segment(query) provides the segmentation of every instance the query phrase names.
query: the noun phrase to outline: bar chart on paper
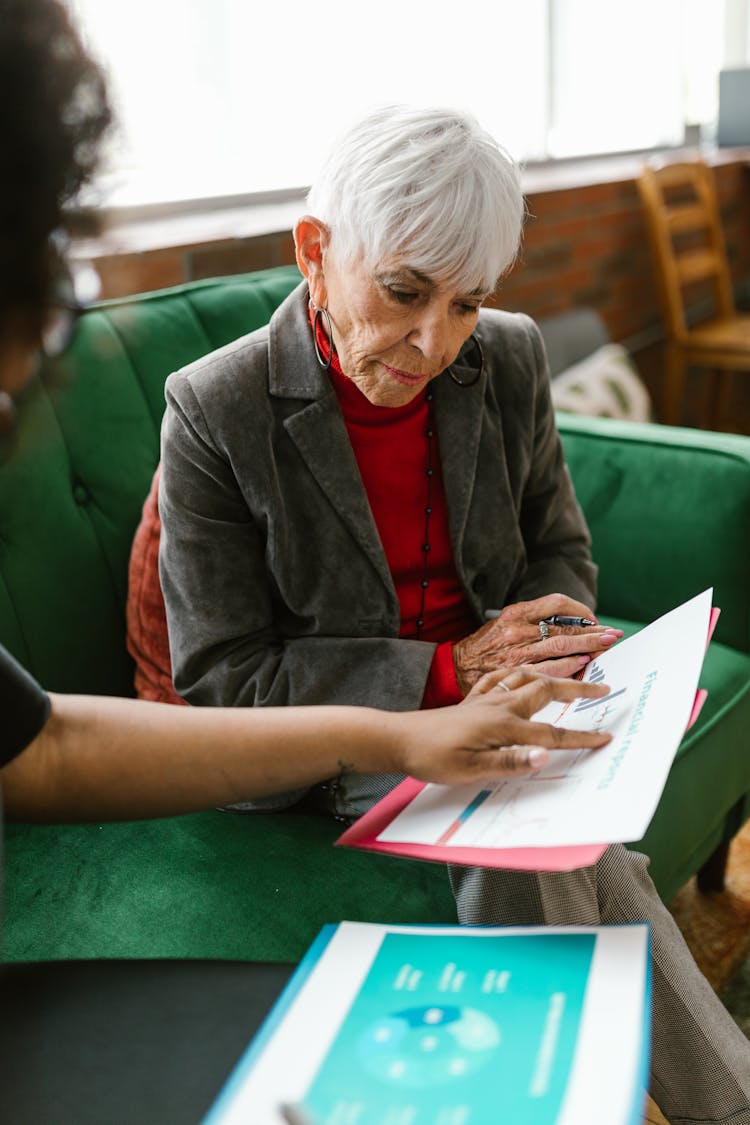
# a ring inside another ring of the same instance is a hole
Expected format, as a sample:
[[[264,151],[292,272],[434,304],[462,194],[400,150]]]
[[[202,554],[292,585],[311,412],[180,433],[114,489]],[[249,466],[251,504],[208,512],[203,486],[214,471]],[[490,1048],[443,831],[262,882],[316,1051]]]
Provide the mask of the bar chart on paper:
[[[584,675],[586,681],[607,683],[610,693],[598,700],[582,698],[569,703],[550,703],[534,719],[570,729],[608,731],[612,741],[601,750],[553,751],[546,766],[532,776],[505,779],[493,785],[453,787],[405,782],[408,794],[403,801],[393,795],[380,804],[389,811],[383,816],[378,805],[342,837],[342,842],[356,846],[373,846],[367,835],[368,821],[378,824],[375,842],[379,848],[414,855],[416,849],[440,849],[439,858],[447,859],[445,849],[464,850],[457,862],[471,862],[466,853],[471,849],[488,850],[558,849],[640,839],[650,822],[675,753],[693,713],[707,639],[716,611],[711,611],[712,590],[707,590],[591,662]]]

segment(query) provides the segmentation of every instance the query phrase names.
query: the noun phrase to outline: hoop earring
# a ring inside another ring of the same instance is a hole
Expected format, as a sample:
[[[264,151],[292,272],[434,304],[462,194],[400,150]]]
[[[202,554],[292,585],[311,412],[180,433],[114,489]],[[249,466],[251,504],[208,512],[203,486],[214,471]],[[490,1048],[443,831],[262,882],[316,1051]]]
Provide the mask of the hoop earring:
[[[478,353],[479,361],[479,365],[475,373],[472,373],[468,379],[460,379],[454,372],[453,365],[448,369],[450,377],[454,383],[463,388],[469,388],[476,384],[482,375],[484,367],[484,358],[482,348],[476,335],[472,333],[469,339]]]
[[[313,334],[313,343],[316,357],[319,364],[323,371],[328,371],[332,363],[333,347],[332,328],[330,318],[327,309],[320,307],[314,307],[314,312],[312,328]],[[323,356],[318,343],[317,333],[318,319],[322,315],[324,322],[324,332],[327,336],[329,341],[329,353],[327,359]]]

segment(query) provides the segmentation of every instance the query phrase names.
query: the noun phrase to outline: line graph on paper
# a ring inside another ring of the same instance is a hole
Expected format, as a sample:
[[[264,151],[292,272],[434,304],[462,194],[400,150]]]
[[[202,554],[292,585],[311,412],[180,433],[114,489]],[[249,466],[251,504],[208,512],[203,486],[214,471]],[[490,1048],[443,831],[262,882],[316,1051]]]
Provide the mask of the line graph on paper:
[[[479,792],[434,842],[441,845],[450,843],[456,846],[482,846],[494,839],[497,824],[502,822],[504,835],[511,847],[516,833],[526,833],[542,827],[563,801],[572,796],[582,783],[580,765],[588,751],[562,752],[568,761],[560,762],[557,757],[545,768],[529,778],[508,780]]]
[[[586,782],[586,763],[601,752],[582,749],[553,751],[547,764],[539,771],[527,777],[506,780],[478,792],[451,821],[434,841],[438,845],[470,846],[481,847],[490,844],[496,837],[498,825],[502,824],[503,837],[511,848],[516,837],[527,838],[529,833],[543,828],[559,814],[561,803],[574,799]],[[593,730],[612,729],[627,710],[627,687],[620,687],[599,699],[582,698],[567,704],[552,704],[535,718],[559,726]],[[593,661],[587,680],[595,683],[604,680],[604,671]]]

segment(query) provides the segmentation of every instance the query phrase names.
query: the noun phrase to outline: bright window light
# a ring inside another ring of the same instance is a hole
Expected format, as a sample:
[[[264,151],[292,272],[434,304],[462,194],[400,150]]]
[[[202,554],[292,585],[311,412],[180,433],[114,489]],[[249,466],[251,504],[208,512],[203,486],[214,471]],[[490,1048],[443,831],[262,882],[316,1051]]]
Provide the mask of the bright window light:
[[[544,152],[546,40],[545,0],[488,4],[486,20],[448,0],[408,4],[401,0],[383,0],[368,9],[346,0],[252,4],[244,0],[104,0],[70,0],[90,48],[106,65],[121,130],[111,154],[112,203],[135,203],[161,199],[181,199],[299,187],[309,184],[323,154],[344,126],[368,108],[394,102],[467,106],[516,157]]]
[[[265,193],[308,186],[325,151],[343,128],[370,107],[396,102],[467,107],[516,158],[528,160],[649,147],[681,142],[686,122],[715,119],[717,74],[726,57],[725,8],[746,17],[750,0],[592,0],[476,0],[467,7],[450,0],[382,0],[366,7],[347,0],[282,0],[257,5],[245,0],[68,0],[88,45],[107,71],[119,124],[101,186],[105,203],[111,206]]]
[[[681,54],[673,42],[682,0],[628,0],[627,5],[617,5],[617,14],[613,16],[612,6],[597,0],[558,0],[553,9],[552,70],[555,82],[549,137],[549,149],[551,156],[571,156],[583,153],[644,148],[678,143],[683,137],[682,76]]]

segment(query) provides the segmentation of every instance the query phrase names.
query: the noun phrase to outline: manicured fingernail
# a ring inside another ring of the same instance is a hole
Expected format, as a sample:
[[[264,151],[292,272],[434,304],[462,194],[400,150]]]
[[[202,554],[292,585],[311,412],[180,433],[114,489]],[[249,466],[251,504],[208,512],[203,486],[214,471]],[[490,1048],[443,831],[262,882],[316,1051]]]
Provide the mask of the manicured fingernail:
[[[529,765],[533,768],[540,768],[546,763],[548,755],[546,750],[542,748],[535,748],[529,751],[528,759]]]
[[[591,661],[591,657],[585,654],[578,656],[578,662],[580,666],[584,666]]]
[[[618,639],[616,635],[611,633],[605,633],[601,635],[600,640],[602,644],[607,645],[612,644]]]

